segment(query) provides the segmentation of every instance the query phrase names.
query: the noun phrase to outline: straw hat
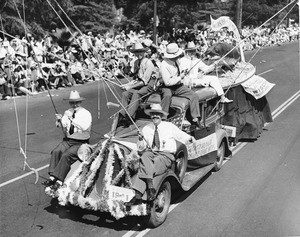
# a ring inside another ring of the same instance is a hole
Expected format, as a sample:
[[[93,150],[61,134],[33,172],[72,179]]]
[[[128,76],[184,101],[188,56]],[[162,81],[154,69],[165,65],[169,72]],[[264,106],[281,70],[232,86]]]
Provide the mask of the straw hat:
[[[133,53],[144,52],[148,51],[148,48],[144,48],[142,44],[140,43],[135,43],[130,51]]]
[[[69,98],[64,99],[64,100],[68,100],[70,102],[77,102],[85,100],[85,98],[81,97],[80,96],[79,92],[75,90],[73,91],[71,91],[70,94]]]
[[[166,52],[164,53],[164,57],[170,59],[175,58],[179,56],[183,53],[183,50],[181,48],[180,49],[176,43],[172,43],[168,44],[166,48]]]
[[[153,41],[150,39],[145,39],[143,42],[144,45],[148,47],[152,46]]]
[[[199,46],[196,46],[193,41],[189,41],[191,42],[188,42],[186,47],[185,50],[186,51],[191,51],[195,50],[199,48]]]
[[[166,118],[168,114],[167,112],[163,111],[161,105],[159,104],[152,104],[151,107],[151,109],[145,110],[145,112],[148,116],[149,115],[152,113],[160,113],[162,116],[162,118]]]

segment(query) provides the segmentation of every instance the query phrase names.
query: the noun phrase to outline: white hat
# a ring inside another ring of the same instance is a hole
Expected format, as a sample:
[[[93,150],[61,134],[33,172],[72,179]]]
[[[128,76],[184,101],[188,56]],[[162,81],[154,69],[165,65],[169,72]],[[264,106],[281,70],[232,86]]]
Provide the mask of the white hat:
[[[73,91],[71,91],[70,94],[69,98],[63,100],[69,100],[69,102],[77,102],[85,100],[85,98],[81,97],[80,96],[79,92],[75,90]]]
[[[135,43],[133,46],[133,48],[129,50],[133,53],[144,52],[148,51],[148,48],[142,47],[144,46],[140,43]]]
[[[200,47],[198,46],[196,46],[193,41],[189,41],[191,42],[188,42],[186,47],[185,50],[186,51],[192,51],[197,49],[198,48]]]
[[[4,41],[3,43],[3,47],[8,47],[9,46],[9,42],[8,41]]]
[[[144,45],[148,47],[150,47],[152,45],[153,41],[150,39],[145,39],[143,42]]]
[[[164,53],[164,57],[167,58],[175,58],[182,54],[183,52],[183,51],[181,48],[180,49],[176,43],[170,43],[166,48],[166,52]]]
[[[161,105],[156,103],[157,104],[152,104],[151,107],[151,109],[145,110],[145,112],[148,116],[149,115],[152,113],[158,113],[162,114],[162,117],[165,118],[167,117],[168,113],[162,110],[162,109]]]

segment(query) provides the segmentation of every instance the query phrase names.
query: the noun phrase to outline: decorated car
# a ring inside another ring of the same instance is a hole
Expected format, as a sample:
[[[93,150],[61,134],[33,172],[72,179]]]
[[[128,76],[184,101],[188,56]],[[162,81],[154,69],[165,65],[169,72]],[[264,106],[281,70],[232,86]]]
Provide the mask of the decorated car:
[[[274,85],[259,76],[255,75],[255,67],[251,64],[244,61],[244,57],[241,51],[241,58],[227,61],[226,68],[220,68],[215,72],[227,96],[233,102],[228,104],[220,103],[220,98],[212,87],[197,87],[191,86],[199,98],[201,114],[201,126],[193,125],[189,110],[190,106],[189,101],[185,98],[173,96],[167,120],[195,138],[194,142],[189,145],[177,142],[176,147],[175,159],[172,163],[171,168],[165,172],[155,174],[153,181],[156,192],[155,199],[148,202],[147,192],[143,195],[141,204],[128,206],[124,204],[133,198],[135,193],[132,187],[132,182],[136,177],[139,166],[140,154],[137,147],[138,133],[144,126],[150,122],[150,117],[144,112],[152,103],[160,103],[160,93],[153,93],[141,103],[137,111],[134,123],[129,126],[123,126],[120,122],[118,113],[114,115],[111,128],[97,144],[91,145],[82,145],[78,152],[81,162],[77,161],[73,165],[61,188],[54,193],[50,188],[46,188],[47,194],[58,199],[60,205],[71,205],[78,206],[84,209],[110,213],[114,218],[118,219],[128,216],[141,216],[147,226],[156,227],[163,223],[167,216],[172,198],[172,193],[176,190],[188,191],[211,170],[217,171],[221,169],[224,159],[231,157],[231,146],[236,144],[240,139],[257,139],[265,123],[272,121],[269,105],[265,96]],[[219,21],[215,19],[211,25],[217,29],[229,23],[223,18]],[[208,50],[210,54],[217,55],[219,51],[215,47]],[[235,47],[231,47],[225,52],[226,56]],[[220,59],[225,55],[219,55]]]

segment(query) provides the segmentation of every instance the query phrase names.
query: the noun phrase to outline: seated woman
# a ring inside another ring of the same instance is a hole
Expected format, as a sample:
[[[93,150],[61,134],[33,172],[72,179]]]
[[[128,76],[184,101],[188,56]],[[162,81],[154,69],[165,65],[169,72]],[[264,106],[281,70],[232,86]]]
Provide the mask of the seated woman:
[[[214,70],[216,64],[207,65],[199,59],[196,55],[196,51],[198,47],[195,46],[194,42],[188,42],[186,49],[185,48],[186,55],[181,59],[180,64],[181,68],[187,72],[187,73],[183,81],[184,84],[190,87],[202,86],[206,87],[210,86],[216,90],[217,95],[221,97],[221,103],[228,103],[232,101],[225,97],[223,89],[217,77],[216,76],[204,75]]]

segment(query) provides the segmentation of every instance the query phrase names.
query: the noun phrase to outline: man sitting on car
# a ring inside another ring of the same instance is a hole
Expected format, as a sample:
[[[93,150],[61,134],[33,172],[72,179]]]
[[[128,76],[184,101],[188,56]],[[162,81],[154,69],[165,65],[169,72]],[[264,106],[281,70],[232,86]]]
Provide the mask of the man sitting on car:
[[[167,117],[168,113],[162,110],[161,104],[152,104],[151,109],[145,110],[146,114],[150,115],[152,122],[144,127],[139,135],[139,140],[137,144],[138,150],[143,153],[140,159],[140,164],[137,175],[133,182],[132,186],[136,193],[132,200],[125,204],[126,206],[141,204],[143,195],[147,188],[147,200],[150,201],[154,199],[156,194],[156,191],[153,185],[153,179],[154,175],[163,174],[169,167],[170,169],[172,163],[175,159],[174,155],[176,151],[176,140],[186,144],[186,143],[195,141],[194,137],[191,136],[179,129],[177,126],[170,122],[163,121],[161,120]]]

